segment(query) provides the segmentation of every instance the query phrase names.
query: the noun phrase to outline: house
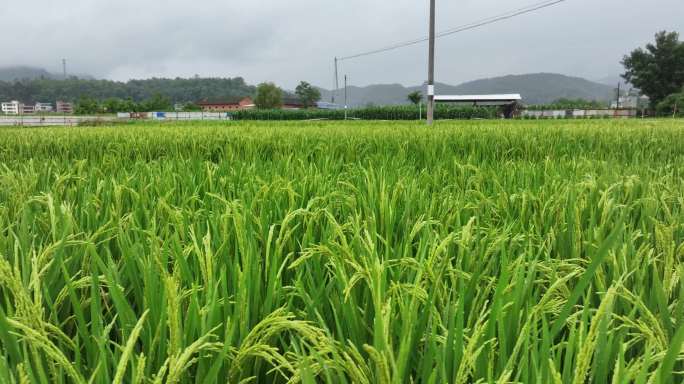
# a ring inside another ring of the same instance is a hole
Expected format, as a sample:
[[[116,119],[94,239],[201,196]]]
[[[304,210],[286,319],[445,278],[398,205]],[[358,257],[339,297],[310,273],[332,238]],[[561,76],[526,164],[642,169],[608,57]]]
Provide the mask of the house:
[[[217,101],[213,102],[207,101],[198,102],[197,105],[201,107],[204,112],[227,112],[239,110],[250,109],[256,107],[251,97],[244,97],[242,98],[238,98],[231,100]]]
[[[613,101],[611,104],[611,109],[644,109],[648,107],[650,100],[647,96],[641,95],[637,90],[631,89],[627,94],[619,97],[619,105],[617,101]]]
[[[3,113],[7,115],[19,115],[22,104],[17,101],[12,101],[10,102],[5,102],[1,103],[1,108]]]
[[[22,114],[31,114],[35,113],[35,106],[33,105],[26,105],[22,104],[20,110]]]
[[[499,108],[501,115],[505,118],[511,118],[518,115],[520,105],[522,98],[520,94],[487,94],[485,95],[436,95],[434,98],[435,102],[440,103],[450,103],[459,105],[471,105],[475,107],[480,106],[496,106]]]
[[[287,110],[294,110],[305,109],[306,107],[301,101],[299,98],[295,97],[285,96],[283,99],[282,109]]]
[[[35,112],[43,112],[41,113],[51,112],[53,111],[53,107],[52,104],[48,103],[44,103],[38,102],[35,105]]]
[[[56,112],[62,114],[72,114],[73,112],[73,104],[68,102],[61,101],[57,101],[56,104]]]

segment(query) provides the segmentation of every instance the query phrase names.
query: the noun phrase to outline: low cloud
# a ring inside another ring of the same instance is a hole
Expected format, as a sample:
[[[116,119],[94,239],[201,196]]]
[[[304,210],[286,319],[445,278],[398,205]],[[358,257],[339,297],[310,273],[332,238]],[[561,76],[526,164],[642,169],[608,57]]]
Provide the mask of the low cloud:
[[[201,1],[66,0],[59,2],[36,0],[5,7],[1,16],[0,31],[6,38],[0,56],[0,66],[31,65],[59,71],[62,57],[67,58],[70,72],[120,80],[149,77],[204,76],[243,76],[250,82],[273,81],[291,89],[301,79],[328,88],[332,83],[332,60],[334,56],[344,56],[424,36],[427,30],[427,1],[403,0],[366,0],[322,1],[318,0],[268,1],[205,0]],[[657,5],[636,0],[568,0],[558,6],[480,29],[445,38],[438,42],[437,77],[439,81],[453,83],[510,73],[555,72],[594,78],[616,75],[621,69],[620,58],[632,49],[648,42],[656,31],[665,29],[682,31],[683,24],[681,0],[659,0]],[[421,84],[426,76],[426,45],[420,45],[380,55],[343,62],[339,69],[355,84],[384,83]],[[442,30],[531,4],[533,0],[494,1],[465,0],[457,2],[438,1],[438,29]]]

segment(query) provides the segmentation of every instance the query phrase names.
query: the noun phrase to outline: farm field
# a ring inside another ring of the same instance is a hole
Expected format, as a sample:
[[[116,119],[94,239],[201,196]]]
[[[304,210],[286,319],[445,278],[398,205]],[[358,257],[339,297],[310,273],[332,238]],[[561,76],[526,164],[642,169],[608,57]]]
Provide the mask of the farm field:
[[[0,128],[0,383],[634,383],[680,383],[684,381],[684,120],[487,121],[441,121],[433,129],[416,122],[274,122],[139,124],[110,127]]]

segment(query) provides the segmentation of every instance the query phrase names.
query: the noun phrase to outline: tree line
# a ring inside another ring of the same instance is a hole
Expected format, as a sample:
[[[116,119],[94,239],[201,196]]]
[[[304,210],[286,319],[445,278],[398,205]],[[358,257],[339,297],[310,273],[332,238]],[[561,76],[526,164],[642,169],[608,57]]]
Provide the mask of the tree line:
[[[60,100],[77,103],[81,100],[93,99],[102,102],[115,99],[140,103],[151,100],[160,95],[169,100],[170,104],[194,102],[203,100],[214,101],[255,95],[256,87],[247,84],[242,77],[230,78],[202,78],[196,77],[187,79],[183,78],[169,79],[155,78],[144,80],[132,80],[124,82],[105,80],[90,80],[73,77],[65,80],[51,79],[27,79],[9,82],[0,82],[0,100],[19,100],[27,104],[39,102],[54,102]]]

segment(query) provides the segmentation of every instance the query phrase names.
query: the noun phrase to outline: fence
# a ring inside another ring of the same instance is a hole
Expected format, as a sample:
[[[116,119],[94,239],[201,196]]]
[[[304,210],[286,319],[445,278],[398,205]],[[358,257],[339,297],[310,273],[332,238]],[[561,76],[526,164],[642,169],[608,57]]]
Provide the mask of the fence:
[[[113,117],[99,117],[77,116],[65,115],[67,116],[30,116],[20,115],[18,116],[6,116],[0,117],[0,126],[75,126],[87,122],[93,122],[97,123],[102,122],[111,122],[117,120]]]
[[[590,109],[584,110],[575,109],[571,110],[523,110],[520,117],[527,118],[604,118],[632,118],[638,116],[638,111],[635,109]]]
[[[120,120],[137,119],[146,119],[166,121],[184,121],[207,120],[231,120],[232,118],[228,112],[145,112],[141,113],[118,113],[116,118]]]

